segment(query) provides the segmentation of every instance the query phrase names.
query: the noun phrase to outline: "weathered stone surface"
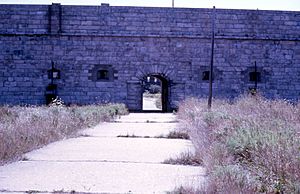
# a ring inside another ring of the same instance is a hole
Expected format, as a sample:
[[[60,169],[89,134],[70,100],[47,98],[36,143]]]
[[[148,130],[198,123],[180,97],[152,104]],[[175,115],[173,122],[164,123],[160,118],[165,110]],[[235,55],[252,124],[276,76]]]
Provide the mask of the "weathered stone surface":
[[[47,70],[51,69],[51,61],[55,63],[55,67],[61,71],[61,78],[54,81],[57,86],[57,94],[67,103],[76,103],[83,104],[107,102],[119,102],[126,103],[130,109],[141,110],[141,80],[148,75],[160,75],[168,81],[168,110],[176,108],[179,102],[190,96],[208,97],[208,81],[202,79],[203,71],[208,71],[210,62],[212,9],[162,8],[96,6],[62,6],[58,4],[51,5],[0,5],[0,104],[17,104],[22,103],[45,104],[46,88],[51,81],[48,79]],[[266,96],[270,98],[284,98],[298,101],[300,93],[300,16],[299,12],[283,11],[239,10],[230,10],[216,9],[216,34],[214,63],[214,97],[233,98],[255,86],[253,82],[249,80],[249,74],[254,68],[254,60],[261,74],[261,80],[258,84],[258,89]],[[95,80],[96,72],[102,68],[109,67],[109,80]]]

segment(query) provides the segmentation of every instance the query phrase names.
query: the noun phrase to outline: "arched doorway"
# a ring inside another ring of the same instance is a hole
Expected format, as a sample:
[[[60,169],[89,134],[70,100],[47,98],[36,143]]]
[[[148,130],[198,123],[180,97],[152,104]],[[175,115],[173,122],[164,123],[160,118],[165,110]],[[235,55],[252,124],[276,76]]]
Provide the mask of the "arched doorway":
[[[146,112],[148,111],[153,112],[167,112],[168,110],[168,80],[164,77],[162,75],[156,74],[150,74],[148,75],[143,77],[142,86],[142,110]]]

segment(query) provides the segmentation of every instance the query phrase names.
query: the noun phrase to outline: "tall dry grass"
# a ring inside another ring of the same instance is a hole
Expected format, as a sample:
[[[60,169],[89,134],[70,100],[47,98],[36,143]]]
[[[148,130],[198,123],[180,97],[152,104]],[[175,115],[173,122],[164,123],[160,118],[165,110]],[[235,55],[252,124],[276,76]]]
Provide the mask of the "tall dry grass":
[[[192,141],[196,148],[197,153],[203,161],[208,173],[208,181],[206,190],[203,192],[212,193],[300,193],[300,104],[294,105],[282,100],[268,100],[260,96],[244,96],[232,103],[224,101],[214,101],[213,108],[208,111],[206,100],[190,99],[181,105],[179,109],[178,116],[182,124],[189,134]]]
[[[20,158],[22,154],[50,143],[71,136],[75,136],[80,129],[93,126],[102,121],[107,121],[118,115],[126,114],[127,112],[125,105],[119,104],[109,104],[105,105],[73,106],[72,107],[58,106],[44,107],[46,106],[38,107],[19,107],[21,106],[10,107],[6,106],[0,107],[0,165],[13,160]]]

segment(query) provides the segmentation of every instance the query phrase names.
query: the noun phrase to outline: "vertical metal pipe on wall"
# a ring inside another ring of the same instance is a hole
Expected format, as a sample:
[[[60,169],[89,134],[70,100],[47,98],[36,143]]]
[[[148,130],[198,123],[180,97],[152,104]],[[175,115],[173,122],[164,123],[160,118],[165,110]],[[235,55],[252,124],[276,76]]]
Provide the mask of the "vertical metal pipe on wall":
[[[211,47],[211,55],[210,66],[209,83],[209,91],[208,104],[208,108],[211,109],[212,103],[212,94],[213,90],[212,92],[213,78],[213,64],[214,60],[213,62],[214,54],[214,47],[215,31],[215,6],[213,6],[212,15],[212,30]]]

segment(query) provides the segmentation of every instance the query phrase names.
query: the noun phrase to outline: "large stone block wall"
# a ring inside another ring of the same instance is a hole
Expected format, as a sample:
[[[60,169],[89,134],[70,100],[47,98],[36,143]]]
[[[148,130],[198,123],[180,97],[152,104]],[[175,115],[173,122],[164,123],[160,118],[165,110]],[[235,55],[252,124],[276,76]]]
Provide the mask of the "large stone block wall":
[[[137,7],[112,7],[107,5],[97,6],[62,6],[58,4],[51,5],[0,5],[0,104],[45,104],[45,98],[46,88],[51,81],[48,77],[47,71],[51,68],[52,60],[61,73],[61,78],[53,81],[58,85],[57,94],[67,103],[85,104],[107,102],[119,102],[126,103],[130,109],[141,110],[141,81],[143,77],[152,74],[161,75],[169,81],[168,88],[168,97],[169,109],[176,108],[179,102],[190,96],[208,97],[208,81],[202,79],[203,72],[209,70],[210,58],[212,13],[212,9],[151,8]],[[295,101],[300,99],[300,12],[248,10],[222,10],[216,9],[216,33],[214,63],[214,96],[218,98],[233,98],[248,91],[254,84],[249,78],[249,73],[254,70],[254,62],[256,61],[258,71],[261,73],[261,80],[258,84],[258,90],[270,98],[285,98]],[[110,80],[97,80],[95,72],[104,67],[110,70]]]

